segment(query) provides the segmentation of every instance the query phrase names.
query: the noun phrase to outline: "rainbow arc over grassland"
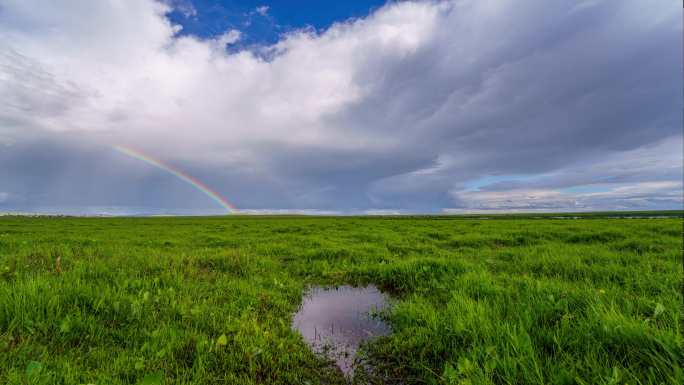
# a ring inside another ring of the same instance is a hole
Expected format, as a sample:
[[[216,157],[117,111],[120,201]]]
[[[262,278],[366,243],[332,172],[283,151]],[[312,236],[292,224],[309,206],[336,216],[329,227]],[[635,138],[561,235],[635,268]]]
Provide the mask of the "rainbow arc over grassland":
[[[120,153],[141,161],[165,171],[184,181],[203,193],[224,208],[230,213],[234,213],[238,210],[234,205],[229,202],[218,193],[200,181],[178,169],[162,161],[144,153],[139,150],[126,146],[127,147],[116,145],[111,147]]]

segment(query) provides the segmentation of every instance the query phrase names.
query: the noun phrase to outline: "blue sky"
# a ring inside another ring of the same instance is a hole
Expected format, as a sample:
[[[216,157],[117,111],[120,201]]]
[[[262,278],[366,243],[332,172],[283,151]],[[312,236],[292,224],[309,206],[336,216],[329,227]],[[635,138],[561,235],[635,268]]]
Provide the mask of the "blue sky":
[[[216,195],[246,213],[409,213],[682,209],[683,135],[681,78],[683,22],[679,5],[673,2],[505,0],[479,1],[436,0],[396,1],[253,1],[149,0],[86,1],[0,0],[0,212],[167,214],[222,214]],[[135,157],[112,150],[116,147],[134,149]]]
[[[237,29],[243,33],[242,45],[275,43],[283,33],[297,29],[312,27],[318,30],[326,29],[335,22],[367,16],[371,11],[384,5],[386,1],[372,0],[346,1],[319,1],[311,0],[277,1],[246,1],[178,0],[171,3],[176,7],[169,15],[170,20],[184,27],[180,34],[189,34],[205,38],[219,35],[229,29]]]

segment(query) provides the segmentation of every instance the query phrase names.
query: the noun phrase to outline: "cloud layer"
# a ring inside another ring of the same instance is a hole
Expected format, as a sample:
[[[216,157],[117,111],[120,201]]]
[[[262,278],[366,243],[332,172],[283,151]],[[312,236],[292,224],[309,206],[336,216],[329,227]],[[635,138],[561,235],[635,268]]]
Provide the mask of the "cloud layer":
[[[159,171],[110,151],[112,145],[134,146],[204,181],[242,209],[386,210],[437,211],[444,209],[619,209],[682,208],[682,95],[681,84],[682,30],[681,10],[672,2],[610,1],[559,2],[537,1],[435,1],[390,3],[365,18],[340,22],[319,33],[305,29],[285,34],[277,44],[241,50],[229,49],[241,36],[236,29],[208,39],[178,35],[179,27],[168,21],[169,5],[148,0],[108,2],[0,0],[0,205],[0,209],[91,206],[212,208],[211,201]]]

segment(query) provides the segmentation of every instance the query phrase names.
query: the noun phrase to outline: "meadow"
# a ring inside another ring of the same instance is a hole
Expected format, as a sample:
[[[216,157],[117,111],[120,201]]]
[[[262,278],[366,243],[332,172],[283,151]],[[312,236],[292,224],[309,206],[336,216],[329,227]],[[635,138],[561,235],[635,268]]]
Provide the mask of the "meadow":
[[[291,319],[310,285],[373,284],[393,297],[392,308],[380,315],[391,325],[393,333],[364,345],[360,357],[366,370],[357,370],[354,383],[391,384],[684,384],[682,329],[682,213],[676,218],[637,219],[586,215],[579,219],[560,219],[553,216],[427,217],[226,217],[112,218],[0,217],[0,384],[343,384],[347,382],[328,360],[314,354],[291,327]]]

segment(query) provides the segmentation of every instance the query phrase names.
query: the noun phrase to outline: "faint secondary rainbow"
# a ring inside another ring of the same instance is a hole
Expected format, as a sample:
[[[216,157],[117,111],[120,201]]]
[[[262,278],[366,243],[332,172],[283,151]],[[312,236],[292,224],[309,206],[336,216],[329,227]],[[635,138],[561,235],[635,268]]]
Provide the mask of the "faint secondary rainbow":
[[[237,211],[237,208],[216,192],[203,183],[178,169],[173,167],[138,150],[127,147],[115,145],[111,147],[117,151],[132,158],[139,160],[163,170],[173,175],[189,184],[206,195],[225,209],[230,213]]]

